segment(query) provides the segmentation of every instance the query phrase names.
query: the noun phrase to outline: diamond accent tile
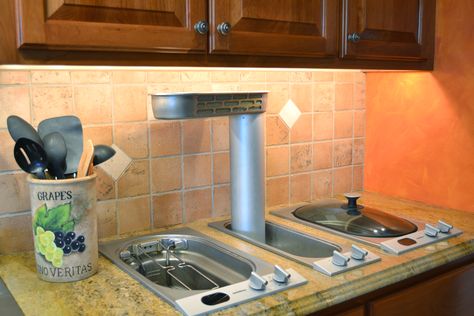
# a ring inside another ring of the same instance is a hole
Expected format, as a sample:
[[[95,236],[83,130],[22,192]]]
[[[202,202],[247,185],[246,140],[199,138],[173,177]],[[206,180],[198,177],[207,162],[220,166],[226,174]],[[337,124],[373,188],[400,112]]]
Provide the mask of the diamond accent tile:
[[[117,152],[113,157],[106,161],[102,163],[99,167],[108,174],[116,181],[121,177],[128,168],[132,161],[132,159],[123,151],[119,147],[112,143],[112,148]]]
[[[281,110],[279,113],[280,118],[284,121],[289,128],[293,128],[292,127],[301,115],[301,112],[295,103],[290,99]]]

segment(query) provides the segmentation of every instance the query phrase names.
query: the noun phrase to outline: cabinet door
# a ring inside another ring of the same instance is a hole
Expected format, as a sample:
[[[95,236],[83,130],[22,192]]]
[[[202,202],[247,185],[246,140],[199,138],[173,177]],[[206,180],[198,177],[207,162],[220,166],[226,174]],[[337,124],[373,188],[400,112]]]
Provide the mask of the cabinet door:
[[[370,316],[418,316],[422,315],[437,316],[453,315],[460,316],[472,316],[474,308],[474,264],[469,264],[471,265],[460,268],[396,293],[369,303]]]
[[[210,0],[210,53],[236,54],[297,56],[337,56],[338,6],[339,1],[330,0]],[[224,35],[218,31],[218,26],[222,23],[227,23],[231,26],[228,34]]]
[[[343,0],[343,28],[341,57],[346,58],[381,60],[406,60],[421,61],[433,58],[434,50],[435,4],[435,0]]]
[[[129,51],[155,51],[206,52],[207,35],[201,35],[194,31],[193,25],[200,20],[206,20],[206,0],[128,0],[124,1],[110,0],[17,0],[18,30],[18,43],[20,48],[46,48],[74,50],[106,50]]]

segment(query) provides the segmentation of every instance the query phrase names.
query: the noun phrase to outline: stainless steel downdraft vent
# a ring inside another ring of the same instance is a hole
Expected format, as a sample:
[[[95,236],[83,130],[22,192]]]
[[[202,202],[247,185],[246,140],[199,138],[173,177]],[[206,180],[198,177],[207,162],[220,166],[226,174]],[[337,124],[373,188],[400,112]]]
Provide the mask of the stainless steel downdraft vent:
[[[221,92],[199,93],[180,93],[158,94],[152,95],[152,107],[155,118],[160,119],[180,119],[199,118],[234,115],[264,113],[266,105],[267,92]]]

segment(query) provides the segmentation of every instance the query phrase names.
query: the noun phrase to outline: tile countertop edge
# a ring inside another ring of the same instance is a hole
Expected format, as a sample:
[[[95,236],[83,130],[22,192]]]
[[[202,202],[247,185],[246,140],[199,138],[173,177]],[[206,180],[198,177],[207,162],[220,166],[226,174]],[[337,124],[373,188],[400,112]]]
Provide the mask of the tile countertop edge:
[[[290,301],[286,297],[281,304],[270,306],[262,306],[262,311],[255,311],[254,315],[263,312],[277,312],[279,311],[292,312],[298,315],[302,315],[317,312],[336,305],[380,289],[386,286],[392,285],[423,273],[434,269],[468,256],[474,254],[474,240],[469,240],[459,244],[413,260],[369,275],[364,275],[357,279],[335,286],[325,290],[313,293],[305,297]],[[221,311],[220,315],[230,315],[235,313],[239,306],[227,310]],[[244,315],[252,315],[250,312]],[[282,310],[286,305],[286,309]]]

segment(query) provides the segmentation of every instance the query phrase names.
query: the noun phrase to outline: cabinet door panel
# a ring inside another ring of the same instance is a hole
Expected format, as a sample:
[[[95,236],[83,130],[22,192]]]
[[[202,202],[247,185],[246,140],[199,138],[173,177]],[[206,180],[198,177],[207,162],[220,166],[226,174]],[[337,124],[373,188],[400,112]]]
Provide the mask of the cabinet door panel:
[[[401,291],[369,303],[370,316],[418,316],[422,315],[439,316],[449,315],[464,316],[469,316],[473,315],[474,303],[473,304],[474,290],[474,263],[458,269],[421,283]]]
[[[210,53],[241,54],[281,55],[294,56],[335,56],[337,51],[338,13],[338,1],[326,0],[277,0],[273,1],[259,0],[210,0],[211,28]],[[232,26],[228,35],[221,35],[217,30],[217,25],[226,21]]]
[[[343,0],[343,18],[345,25],[343,32],[341,57],[348,58],[394,60],[405,60],[422,61],[433,57],[434,41],[435,0]],[[361,39],[357,42],[351,41],[348,37],[356,33]]]
[[[192,26],[199,20],[206,20],[206,0],[195,0],[191,1],[181,0],[128,0],[122,1],[106,0],[20,0],[17,2],[19,43],[19,47],[40,47],[70,49],[120,50],[143,51],[206,51],[206,35],[197,34]]]

